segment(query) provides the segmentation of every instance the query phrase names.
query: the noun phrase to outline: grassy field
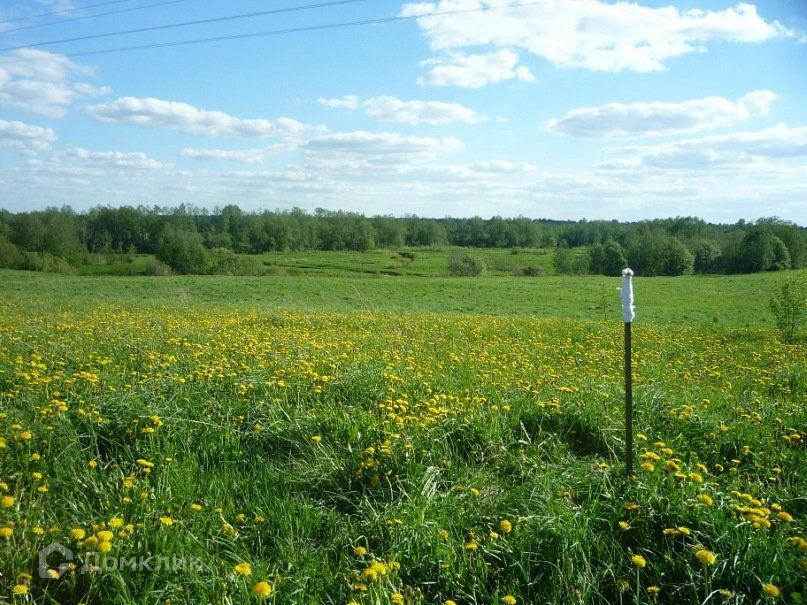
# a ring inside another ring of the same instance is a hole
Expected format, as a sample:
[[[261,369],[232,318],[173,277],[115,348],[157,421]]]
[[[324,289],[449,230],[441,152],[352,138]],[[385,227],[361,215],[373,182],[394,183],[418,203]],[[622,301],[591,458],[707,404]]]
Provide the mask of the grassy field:
[[[0,292],[31,305],[93,305],[107,303],[135,308],[142,306],[166,305],[183,307],[228,306],[254,307],[266,310],[329,311],[379,311],[397,313],[449,313],[568,318],[589,321],[607,321],[619,317],[618,304],[619,279],[600,276],[509,277],[431,278],[376,276],[302,276],[264,277],[192,276],[160,277],[64,276],[53,274],[0,270]],[[760,328],[773,325],[768,302],[789,274],[777,272],[738,276],[708,276],[637,278],[634,282],[640,320],[655,323],[688,323]]]
[[[485,266],[485,274],[492,276],[512,275],[532,269],[542,275],[553,275],[552,263],[553,249],[473,249],[448,247],[438,249],[420,248],[393,250],[378,249],[364,252],[329,251],[280,252],[261,255],[246,255],[250,259],[256,261],[260,274],[272,276],[298,276],[305,275],[328,276],[400,276],[437,277],[448,277],[448,260],[450,256],[470,254],[482,260]],[[131,257],[121,254],[96,256],[96,262],[79,267],[79,273],[86,275],[113,275],[128,276],[146,274],[146,260],[153,257],[146,255],[138,255]],[[583,249],[575,249],[575,254],[584,254]]]
[[[0,603],[203,603],[352,604],[735,603],[803,602],[807,555],[805,432],[807,425],[807,346],[779,343],[766,304],[782,275],[636,279],[637,319],[634,329],[637,470],[628,481],[622,463],[622,327],[615,278],[453,278],[312,276],[245,278],[207,277],[128,278],[64,276],[2,271],[0,275]],[[56,542],[69,551],[47,553]]]

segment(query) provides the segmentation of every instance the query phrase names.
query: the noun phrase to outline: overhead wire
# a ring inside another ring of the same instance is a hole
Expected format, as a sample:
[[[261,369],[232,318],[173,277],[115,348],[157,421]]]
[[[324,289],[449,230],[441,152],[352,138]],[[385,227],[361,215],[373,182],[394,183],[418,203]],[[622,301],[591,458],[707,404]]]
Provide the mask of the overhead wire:
[[[526,1],[505,5],[447,11],[438,11],[413,15],[400,15],[388,17],[296,27],[256,32],[190,39],[103,49],[79,52],[70,52],[64,53],[72,57],[78,57],[148,49],[172,47],[213,42],[290,34],[296,33],[372,25],[413,20],[431,17],[486,12],[545,4],[547,0]],[[0,48],[0,53],[30,47],[30,45],[16,47]],[[303,7],[294,7],[297,10],[315,5],[307,5]],[[340,0],[340,2],[359,1],[364,0]],[[162,26],[155,26],[156,30]],[[149,27],[144,31],[150,31]]]
[[[0,31],[0,35],[8,34],[13,32],[45,27],[106,16],[136,11],[161,6],[190,1],[192,0],[165,0],[160,2],[99,13],[87,15],[82,15],[68,19],[18,27]]]
[[[3,52],[26,48],[33,48],[58,44],[110,37],[135,33],[141,33],[181,27],[191,26],[277,14],[293,12],[363,2],[368,0],[330,0],[330,1],[298,6],[287,7],[219,17],[213,17],[204,19],[125,30],[76,37],[50,41],[0,48],[0,52]]]
[[[3,19],[0,23],[9,23],[56,15],[61,14],[65,14],[78,11],[102,6],[125,3],[131,0],[109,0],[104,2],[77,7],[41,13],[9,19]]]

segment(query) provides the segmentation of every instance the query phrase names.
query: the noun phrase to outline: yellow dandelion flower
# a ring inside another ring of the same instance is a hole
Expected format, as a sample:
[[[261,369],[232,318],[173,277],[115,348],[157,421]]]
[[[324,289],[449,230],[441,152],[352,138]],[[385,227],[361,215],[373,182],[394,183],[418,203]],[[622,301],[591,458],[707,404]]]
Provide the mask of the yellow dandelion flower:
[[[647,563],[645,558],[641,555],[636,554],[631,557],[631,561],[634,566],[641,569],[645,567]]]
[[[264,599],[271,595],[272,591],[272,587],[267,581],[262,581],[257,583],[253,586],[252,593],[255,596],[260,599]]]
[[[716,555],[712,552],[708,550],[704,549],[700,549],[695,552],[695,556],[702,564],[706,566],[713,565],[716,561]]]
[[[775,585],[771,583],[767,583],[763,585],[763,593],[766,597],[777,598],[780,596],[781,592],[779,588]]]
[[[510,521],[506,519],[500,521],[499,526],[500,531],[505,534],[509,534],[512,530],[512,525]]]
[[[511,595],[507,595],[502,598],[502,603],[504,603],[504,605],[516,605],[517,601],[517,599],[513,596]]]
[[[252,572],[251,564],[244,562],[237,564],[234,568],[235,573],[241,576],[249,576]]]
[[[28,587],[22,584],[16,584],[12,589],[12,593],[17,596],[27,595],[28,591]]]
[[[390,598],[391,600],[392,605],[403,605],[404,601],[404,596],[400,593],[396,593],[398,592],[392,594]]]
[[[367,550],[365,547],[361,546],[356,546],[354,549],[354,554],[361,557],[365,556],[367,554]]]
[[[3,496],[0,500],[0,504],[5,508],[10,508],[14,505],[15,501],[14,497],[10,496]]]

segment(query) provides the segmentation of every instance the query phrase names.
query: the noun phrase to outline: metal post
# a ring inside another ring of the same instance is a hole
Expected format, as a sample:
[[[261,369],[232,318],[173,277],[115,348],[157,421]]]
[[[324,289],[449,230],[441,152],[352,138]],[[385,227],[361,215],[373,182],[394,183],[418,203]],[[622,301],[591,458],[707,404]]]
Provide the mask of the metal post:
[[[633,459],[633,439],[632,386],[631,329],[631,322],[625,322],[624,326],[625,344],[624,358],[625,372],[625,428],[626,434],[625,438],[626,450],[625,454],[626,458],[626,472],[629,477],[632,473]]]
[[[635,316],[633,300],[632,278],[634,274],[630,267],[622,270],[622,283],[621,294],[624,325],[624,353],[625,407],[625,452],[626,472],[629,478],[632,474],[633,462],[633,416],[632,385],[632,358],[631,325]]]

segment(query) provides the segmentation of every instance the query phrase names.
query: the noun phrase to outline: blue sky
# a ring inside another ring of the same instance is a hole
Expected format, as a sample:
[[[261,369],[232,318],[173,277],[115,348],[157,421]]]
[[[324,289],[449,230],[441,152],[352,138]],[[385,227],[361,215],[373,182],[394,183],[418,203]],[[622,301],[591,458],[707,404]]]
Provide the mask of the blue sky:
[[[69,204],[78,211],[97,205],[188,203],[210,209],[233,202],[248,210],[321,207],[379,214],[438,216],[513,216],[631,220],[685,214],[725,223],[773,215],[807,225],[807,5],[800,0],[735,3],[708,0],[619,2],[592,0],[432,0],[427,2],[294,0],[261,1],[135,0],[101,3],[96,0],[5,1],[0,10],[0,207],[14,211]],[[109,49],[387,18],[406,17],[395,21],[201,43],[105,53]],[[61,40],[256,12],[308,6],[299,10],[143,32],[40,45]]]

